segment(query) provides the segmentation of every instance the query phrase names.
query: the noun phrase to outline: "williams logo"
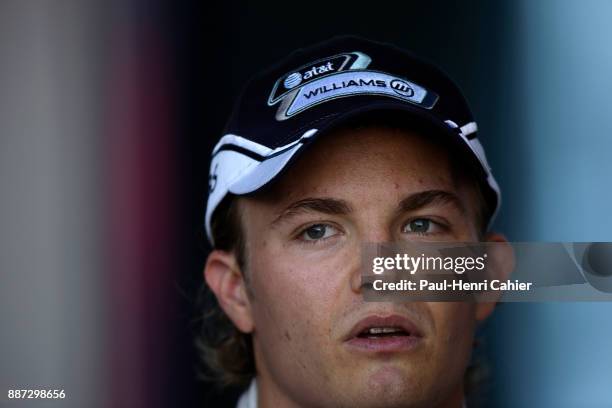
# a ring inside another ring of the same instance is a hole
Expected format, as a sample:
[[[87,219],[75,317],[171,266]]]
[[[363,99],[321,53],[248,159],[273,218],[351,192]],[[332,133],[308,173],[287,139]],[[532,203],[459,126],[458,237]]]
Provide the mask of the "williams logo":
[[[390,82],[390,87],[398,94],[404,96],[410,97],[414,96],[414,90],[408,82],[399,79],[395,79]]]
[[[426,109],[432,108],[437,101],[438,95],[422,87],[405,79],[379,71],[366,70],[372,60],[366,55],[359,52],[352,52],[338,55],[325,59],[319,60],[290,72],[277,80],[268,100],[268,106],[278,105],[275,117],[277,121],[283,121],[305,110],[333,99],[361,95],[372,95],[389,97],[414,104]]]

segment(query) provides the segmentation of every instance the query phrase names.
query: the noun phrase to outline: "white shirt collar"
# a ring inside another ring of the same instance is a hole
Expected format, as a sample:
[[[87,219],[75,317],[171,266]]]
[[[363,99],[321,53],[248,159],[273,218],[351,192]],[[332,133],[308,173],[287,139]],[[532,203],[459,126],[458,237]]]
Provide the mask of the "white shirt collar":
[[[254,378],[245,392],[243,392],[238,401],[236,408],[257,408],[257,388],[256,381]]]

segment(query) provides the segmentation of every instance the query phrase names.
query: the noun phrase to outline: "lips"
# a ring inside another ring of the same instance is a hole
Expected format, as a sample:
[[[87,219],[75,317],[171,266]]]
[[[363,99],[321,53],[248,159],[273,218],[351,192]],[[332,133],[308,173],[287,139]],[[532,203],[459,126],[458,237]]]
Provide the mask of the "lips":
[[[359,321],[351,330],[345,339],[345,344],[352,350],[366,352],[378,352],[385,353],[408,351],[413,349],[421,343],[423,337],[422,333],[416,325],[408,318],[400,315],[381,316],[371,315]]]

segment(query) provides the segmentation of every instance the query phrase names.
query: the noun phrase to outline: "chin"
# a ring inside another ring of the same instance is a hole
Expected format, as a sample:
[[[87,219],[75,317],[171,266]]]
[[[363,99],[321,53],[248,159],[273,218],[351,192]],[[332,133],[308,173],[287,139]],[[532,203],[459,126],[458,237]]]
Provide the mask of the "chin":
[[[354,407],[366,407],[370,408],[381,407],[415,407],[432,407],[432,402],[437,399],[438,391],[435,386],[424,384],[423,379],[414,367],[405,367],[389,364],[365,368],[359,378],[353,378],[349,386],[358,388],[346,393],[354,396],[354,401],[347,405]]]

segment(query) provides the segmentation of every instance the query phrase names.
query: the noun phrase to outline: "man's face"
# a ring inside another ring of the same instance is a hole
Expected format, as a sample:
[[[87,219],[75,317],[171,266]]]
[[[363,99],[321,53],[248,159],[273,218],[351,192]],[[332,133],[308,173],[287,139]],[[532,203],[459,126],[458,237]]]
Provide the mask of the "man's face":
[[[391,407],[396,406],[433,407],[461,400],[462,380],[471,353],[477,306],[471,303],[415,302],[398,303],[364,302],[360,286],[361,243],[366,242],[415,241],[478,241],[475,194],[466,186],[457,185],[446,151],[416,133],[380,128],[364,128],[356,130],[343,130],[322,138],[307,150],[304,154],[268,192],[255,198],[242,198],[239,203],[247,248],[246,274],[249,282],[255,354],[260,388],[280,399],[288,398],[301,406]],[[374,326],[413,325],[412,339],[400,339],[395,343],[389,339],[355,340],[355,328],[369,318]]]

